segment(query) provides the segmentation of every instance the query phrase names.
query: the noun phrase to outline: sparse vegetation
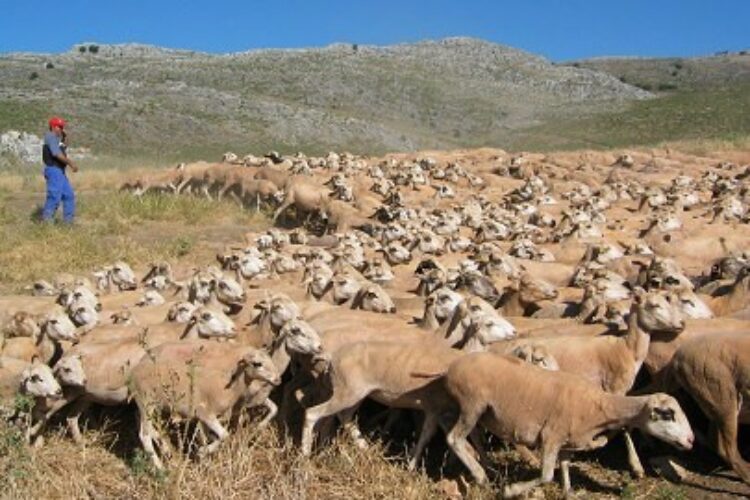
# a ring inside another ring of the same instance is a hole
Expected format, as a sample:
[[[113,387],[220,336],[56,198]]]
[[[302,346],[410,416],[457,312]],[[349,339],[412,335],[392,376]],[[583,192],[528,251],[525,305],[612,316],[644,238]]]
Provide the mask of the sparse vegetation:
[[[158,258],[176,259],[197,257],[196,253],[208,252],[211,244],[219,244],[222,239],[229,241],[236,239],[244,228],[261,227],[266,224],[266,215],[245,211],[232,202],[218,203],[194,197],[145,196],[140,200],[128,195],[106,191],[92,192],[84,190],[79,193],[79,217],[77,226],[49,225],[36,222],[26,208],[34,203],[29,197],[15,197],[7,193],[0,196],[0,281],[5,292],[18,290],[36,279],[53,276],[61,272],[85,272],[117,256],[135,264],[142,264]],[[218,242],[203,237],[208,230],[218,237]],[[37,196],[43,197],[39,188]]]

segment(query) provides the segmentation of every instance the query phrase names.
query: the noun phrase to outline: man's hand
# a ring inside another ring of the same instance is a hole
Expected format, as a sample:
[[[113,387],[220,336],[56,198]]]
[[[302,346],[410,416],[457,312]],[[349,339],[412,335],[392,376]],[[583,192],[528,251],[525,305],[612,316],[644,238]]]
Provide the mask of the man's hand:
[[[69,166],[74,173],[77,173],[79,169],[78,169],[77,165],[73,164],[74,163],[69,163]]]

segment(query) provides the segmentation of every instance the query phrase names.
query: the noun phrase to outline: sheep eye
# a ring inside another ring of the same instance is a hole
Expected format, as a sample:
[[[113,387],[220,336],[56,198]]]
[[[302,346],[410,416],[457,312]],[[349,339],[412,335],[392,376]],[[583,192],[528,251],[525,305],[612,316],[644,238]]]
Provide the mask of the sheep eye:
[[[212,317],[210,313],[205,313],[200,317],[205,321],[209,321]]]
[[[32,375],[31,377],[31,381],[37,383],[41,381],[41,377],[38,375]]]
[[[694,308],[695,304],[692,300],[687,299],[683,299],[682,302],[684,304],[686,304]]]
[[[251,366],[255,368],[260,368],[262,365],[263,364],[259,361],[253,361],[252,363],[251,361]]]

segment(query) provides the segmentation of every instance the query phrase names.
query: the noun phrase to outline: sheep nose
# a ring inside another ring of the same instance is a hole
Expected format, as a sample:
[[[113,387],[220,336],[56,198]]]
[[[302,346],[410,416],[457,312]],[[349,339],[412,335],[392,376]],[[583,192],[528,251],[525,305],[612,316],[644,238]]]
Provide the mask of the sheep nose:
[[[694,436],[692,433],[686,437],[685,442],[685,448],[689,450],[693,448],[694,440]]]

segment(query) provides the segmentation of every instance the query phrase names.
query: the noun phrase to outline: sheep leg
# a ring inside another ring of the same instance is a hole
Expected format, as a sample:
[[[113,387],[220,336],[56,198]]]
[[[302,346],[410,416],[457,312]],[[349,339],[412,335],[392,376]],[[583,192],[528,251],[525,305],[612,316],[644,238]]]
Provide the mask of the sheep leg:
[[[357,406],[369,391],[362,391],[363,394],[348,392],[343,388],[337,395],[337,391],[333,392],[334,396],[326,402],[307,409],[305,413],[305,418],[302,431],[301,450],[303,456],[309,456],[312,449],[313,431],[316,424],[321,418],[337,414],[342,411]]]
[[[205,447],[201,448],[200,453],[205,455],[214,453],[218,448],[223,440],[229,436],[229,433],[220,422],[216,415],[210,414],[203,414],[199,413],[198,417],[201,423],[207,427],[212,432],[216,435],[216,439]]]
[[[538,457],[526,446],[521,444],[516,444],[515,449],[519,454],[522,460],[523,460],[528,464],[535,467],[539,467],[541,464]]]
[[[158,434],[149,420],[147,414],[146,409],[139,404],[139,417],[140,421],[139,430],[139,438],[146,453],[151,459],[154,466],[158,469],[163,469],[163,464],[158,456],[154,446],[154,441],[158,438]]]
[[[266,398],[262,404],[264,406],[268,409],[267,415],[259,422],[258,427],[263,428],[267,426],[275,417],[278,413],[278,407],[270,398]]]
[[[28,430],[27,435],[29,440],[36,437],[39,434],[51,417],[61,409],[74,400],[79,396],[75,396],[73,399],[65,398],[55,402],[45,414]]]
[[[736,408],[735,409],[715,418],[718,433],[717,440],[717,452],[732,468],[744,482],[750,484],[750,464],[743,459],[738,448],[737,437],[737,422],[738,412]]]
[[[503,497],[507,498],[511,498],[520,496],[542,484],[551,482],[554,478],[554,473],[560,446],[555,446],[543,445],[542,471],[539,478],[532,480],[519,482],[506,486],[503,490]]]
[[[337,418],[346,431],[349,433],[350,437],[359,449],[364,450],[368,448],[369,446],[367,442],[363,437],[359,428],[353,417],[360,404],[356,404],[356,405],[338,413]]]
[[[74,442],[79,445],[83,444],[83,440],[78,422],[80,415],[90,406],[90,402],[84,398],[80,398],[74,404],[72,412],[66,419],[68,429]]]
[[[645,477],[645,472],[632,439],[632,437],[629,431],[625,429],[624,435],[628,456],[628,462],[634,477],[640,479]]]
[[[484,409],[483,407],[481,411],[473,412],[469,413],[462,410],[461,414],[457,421],[446,437],[447,444],[469,470],[477,483],[481,484],[486,483],[487,479],[486,474],[479,462],[474,458],[471,447],[467,439],[467,437],[474,428]]]
[[[386,421],[383,426],[383,433],[387,434],[391,433],[392,429],[402,417],[403,411],[399,409],[388,409],[387,412],[387,416]]]
[[[561,484],[563,492],[566,498],[569,497],[571,491],[570,472],[569,473],[570,465],[570,458],[569,453],[564,453],[560,458],[561,480]]]
[[[431,412],[427,412],[422,425],[419,437],[408,465],[408,469],[411,471],[415,470],[427,444],[431,441],[437,431],[439,422],[438,416]]]
[[[292,204],[289,202],[284,202],[274,213],[274,215],[271,222],[275,223],[280,215],[282,213]]]

